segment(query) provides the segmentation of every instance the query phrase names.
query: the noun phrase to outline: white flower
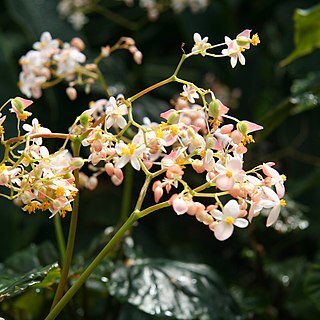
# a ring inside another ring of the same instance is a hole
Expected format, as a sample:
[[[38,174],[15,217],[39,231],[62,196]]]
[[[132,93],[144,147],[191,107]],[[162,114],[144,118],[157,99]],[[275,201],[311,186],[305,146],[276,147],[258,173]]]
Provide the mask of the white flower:
[[[275,223],[279,216],[281,207],[286,205],[286,203],[284,199],[280,200],[276,192],[275,192],[270,188],[263,186],[262,187],[263,191],[267,198],[260,201],[260,205],[264,207],[265,208],[272,208],[268,215],[266,226],[268,227]]]
[[[195,99],[197,99],[199,98],[199,94],[197,92],[195,88],[189,85],[185,84],[183,87],[183,93],[181,93],[181,96],[187,99],[191,103],[195,103]]]
[[[130,162],[133,168],[139,171],[140,169],[140,165],[139,158],[141,158],[143,154],[147,150],[145,145],[143,144],[139,146],[135,144],[125,144],[124,142],[120,142],[120,143],[116,145],[115,149],[117,153],[121,156],[120,158],[116,163],[115,168],[120,168],[124,167],[130,160]]]
[[[56,39],[52,39],[52,37],[50,33],[48,32],[43,32],[40,38],[40,41],[34,43],[33,48],[36,50],[41,51],[41,54],[44,54],[45,56],[49,56],[58,51],[59,45],[59,41]]]
[[[105,113],[106,113],[106,126],[108,130],[111,126],[116,126],[120,128],[124,128],[127,123],[126,119],[122,116],[128,114],[127,106],[124,104],[122,104],[118,106],[115,98],[114,97],[110,97],[108,105],[107,105]]]
[[[238,45],[236,40],[232,40],[228,37],[225,37],[225,43],[227,44],[228,48],[222,50],[222,54],[231,58],[230,61],[232,67],[233,69],[236,65],[238,60],[239,60],[240,64],[245,65],[245,58],[242,53],[243,49],[243,48]]]
[[[32,134],[43,134],[50,133],[52,132],[48,129],[40,126],[42,125],[39,124],[37,117],[32,120],[32,125],[26,124],[23,125],[23,129],[28,132],[27,135]],[[33,140],[35,144],[40,145],[42,144],[42,139],[43,138],[40,137],[32,139]]]
[[[200,34],[198,33],[194,33],[194,39],[195,43],[192,49],[192,53],[193,52],[201,53],[201,55],[205,56],[205,52],[211,45],[212,44],[208,43],[208,37],[205,37],[202,39]]]
[[[60,75],[66,75],[73,74],[76,70],[76,69],[79,65],[79,63],[84,63],[87,57],[76,48],[71,46],[67,43],[65,43],[63,48],[59,54],[56,54],[52,57],[58,62],[57,65],[57,74]]]
[[[230,200],[224,207],[222,211],[214,209],[210,212],[215,219],[220,222],[214,222],[208,226],[214,231],[214,233],[216,238],[221,241],[228,239],[232,234],[234,229],[234,225],[240,228],[244,228],[248,226],[248,220],[241,218],[239,218],[240,214],[240,209],[239,205],[236,200]]]

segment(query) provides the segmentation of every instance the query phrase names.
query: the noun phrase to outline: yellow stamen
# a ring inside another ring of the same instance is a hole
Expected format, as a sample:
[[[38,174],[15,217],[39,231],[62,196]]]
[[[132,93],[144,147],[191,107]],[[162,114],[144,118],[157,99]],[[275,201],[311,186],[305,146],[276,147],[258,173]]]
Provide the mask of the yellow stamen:
[[[46,201],[44,202],[39,205],[39,209],[43,211],[45,211],[49,209],[51,205],[48,201]]]
[[[286,205],[286,201],[283,199],[281,199],[280,202],[280,206],[281,206],[285,207]]]
[[[60,197],[64,196],[65,192],[65,189],[63,187],[59,186],[55,191],[55,195],[58,197]]]
[[[224,221],[229,224],[233,224],[234,222],[234,218],[231,216],[227,216],[229,217],[226,217]]]
[[[285,181],[287,180],[287,177],[283,174],[280,176],[284,182]]]
[[[178,126],[174,125],[171,125],[170,128],[170,130],[173,135],[177,135],[179,131],[179,130]]]
[[[5,164],[1,164],[0,167],[0,173],[1,173],[6,169],[6,165]]]
[[[136,148],[136,144],[131,144],[129,143],[126,147],[122,148],[121,152],[122,152],[123,155],[133,155]]]
[[[250,144],[250,143],[254,143],[256,141],[254,140],[252,135],[246,135],[244,139],[242,141],[243,145]]]
[[[253,46],[257,46],[260,42],[260,40],[258,35],[257,33],[253,35],[251,41],[251,42]]]
[[[226,173],[226,177],[229,178],[231,178],[233,175],[231,171],[227,171]]]
[[[156,137],[159,138],[163,138],[164,136],[164,132],[160,129],[159,128],[156,132]]]

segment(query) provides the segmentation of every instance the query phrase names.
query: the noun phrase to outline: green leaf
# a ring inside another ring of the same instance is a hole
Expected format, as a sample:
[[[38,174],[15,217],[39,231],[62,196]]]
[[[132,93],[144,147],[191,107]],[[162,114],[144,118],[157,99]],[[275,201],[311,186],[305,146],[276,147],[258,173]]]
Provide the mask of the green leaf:
[[[0,270],[0,301],[21,294],[25,291],[31,287],[36,285],[39,287],[48,287],[52,285],[55,281],[53,281],[53,275],[57,279],[60,273],[58,264],[55,263],[42,268],[28,273],[23,275],[12,273],[8,270],[4,269]]]
[[[281,66],[285,66],[298,58],[306,55],[312,52],[316,49],[320,47],[320,4],[305,10],[299,9],[296,10],[293,17],[294,21],[295,34],[294,35],[295,49],[290,55],[280,62]]]
[[[320,310],[320,264],[313,264],[306,274],[305,283],[305,289],[306,293],[309,297],[314,303],[319,310]]]
[[[39,246],[32,245],[26,249],[13,255],[7,259],[4,263],[0,265],[0,301],[13,296],[19,295],[31,287],[40,288],[45,288],[49,287],[54,283],[56,283],[60,276],[60,269],[57,262],[52,263],[56,258],[55,250],[50,243],[45,243]]]
[[[115,270],[111,275],[109,290],[110,294],[114,296],[122,302],[127,302],[148,314],[159,317],[165,317],[177,319],[235,319],[237,307],[231,296],[226,290],[217,274],[209,267],[205,265],[179,262],[160,259],[140,259],[136,260],[129,260],[128,265],[118,264]]]

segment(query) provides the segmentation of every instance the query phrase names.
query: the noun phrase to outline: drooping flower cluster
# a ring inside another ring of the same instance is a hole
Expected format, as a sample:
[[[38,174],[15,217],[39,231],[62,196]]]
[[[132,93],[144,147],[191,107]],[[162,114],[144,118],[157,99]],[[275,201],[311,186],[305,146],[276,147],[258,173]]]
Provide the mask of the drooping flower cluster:
[[[286,178],[275,169],[272,162],[263,163],[249,170],[245,168],[244,158],[248,144],[255,142],[251,133],[263,129],[262,126],[246,120],[241,120],[229,115],[229,108],[216,98],[212,91],[200,88],[191,82],[178,78],[176,69],[174,76],[160,83],[178,82],[181,86],[180,96],[173,101],[173,107],[159,115],[163,120],[158,123],[145,118],[143,124],[136,123],[132,111],[137,99],[158,86],[158,84],[129,98],[120,95],[95,101],[77,118],[64,139],[80,141],[83,147],[88,149],[89,153],[87,159],[72,158],[64,147],[51,155],[47,148],[42,145],[42,138],[49,135],[61,137],[40,125],[37,119],[33,119],[31,124],[23,124],[26,135],[5,141],[2,133],[4,145],[13,145],[22,140],[25,144],[25,149],[20,154],[18,162],[14,162],[11,153],[1,162],[0,179],[2,185],[14,191],[9,197],[19,200],[27,212],[49,209],[52,215],[58,213],[62,215],[71,210],[71,204],[78,189],[74,184],[73,170],[79,168],[86,162],[94,172],[90,178],[81,172],[80,184],[92,190],[97,186],[99,174],[107,173],[115,185],[120,185],[124,179],[123,168],[130,164],[136,171],[143,171],[148,178],[153,179],[152,191],[158,207],[172,206],[173,210],[179,215],[187,213],[208,226],[218,240],[225,240],[233,234],[234,226],[244,228],[264,210],[268,211],[267,226],[273,225],[279,216],[281,207],[286,204],[283,198],[285,193],[284,182]],[[243,51],[259,43],[257,34],[250,39],[250,30],[245,30],[233,40],[227,37],[225,43],[211,46],[207,37],[202,38],[198,33],[194,35],[195,44],[189,54],[184,54],[181,61],[194,55],[230,57],[233,68],[238,60],[244,65]],[[37,50],[45,52],[56,61],[56,73],[69,73],[73,67],[59,66],[64,60],[61,51],[58,60],[56,50],[60,50],[52,39],[41,45],[36,45]],[[12,110],[20,121],[24,116],[26,107],[32,102],[21,98],[12,99]],[[194,181],[188,178],[187,167],[202,177],[202,184],[193,187]],[[207,51],[226,44],[227,49],[222,50],[222,55],[215,55]],[[207,206],[200,201],[204,198],[213,200]],[[134,46],[126,37],[121,43]],[[1,128],[6,118],[0,116]],[[101,54],[107,54],[107,48],[103,49]]]
[[[84,161],[80,158],[76,158],[69,156],[68,150],[62,149],[50,155],[48,148],[42,145],[44,136],[52,134],[50,130],[41,126],[38,120],[33,118],[31,125],[26,123],[23,125],[24,135],[5,140],[4,133],[4,129],[1,138],[2,143],[11,146],[16,146],[25,141],[25,149],[12,152],[15,148],[11,147],[12,151],[6,154],[0,165],[0,187],[6,188],[10,191],[6,198],[14,199],[16,203],[21,205],[23,210],[29,213],[39,210],[45,211],[49,210],[52,216],[58,213],[63,216],[67,211],[71,211],[71,205],[78,190],[74,184],[74,180],[73,170],[82,166]],[[21,120],[21,114],[25,113],[24,109],[30,105],[32,101],[17,97],[9,102],[12,106],[11,110],[15,113],[18,120]]]

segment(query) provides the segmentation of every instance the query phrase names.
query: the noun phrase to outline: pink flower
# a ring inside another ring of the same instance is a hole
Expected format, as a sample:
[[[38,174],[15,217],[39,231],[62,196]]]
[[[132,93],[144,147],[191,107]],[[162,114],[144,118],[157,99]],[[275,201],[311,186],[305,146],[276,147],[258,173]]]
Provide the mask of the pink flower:
[[[123,116],[129,113],[126,105],[122,104],[118,106],[117,103],[116,99],[114,97],[110,97],[109,102],[107,105],[105,113],[106,113],[106,125],[107,129],[108,129],[113,126],[119,127],[120,129],[124,128],[127,123],[126,119]]]
[[[284,182],[286,179],[287,178],[283,175],[280,175],[276,169],[270,167],[269,165],[264,163],[262,166],[262,169],[265,174],[269,177],[271,178],[271,185],[274,185],[276,189],[277,195],[278,193],[279,198],[281,198],[284,196],[285,192]]]
[[[240,207],[236,200],[230,200],[224,207],[222,211],[215,209],[211,211],[212,216],[218,221],[218,223],[214,222],[208,226],[212,229],[216,238],[221,241],[228,239],[232,234],[234,229],[234,225],[240,228],[244,228],[248,226],[248,222],[246,219],[240,218],[241,214]]]
[[[228,37],[225,37],[225,42],[228,47],[227,48],[222,50],[222,54],[231,58],[230,61],[232,67],[233,69],[236,65],[238,60],[239,60],[240,64],[245,65],[245,58],[242,53],[243,49],[238,45],[236,40],[232,40]]]
[[[128,162],[130,162],[133,168],[139,171],[141,167],[140,168],[140,164],[139,160],[142,156],[145,151],[146,153],[146,146],[143,144],[139,146],[133,143],[134,144],[125,144],[124,142],[120,142],[120,143],[116,145],[115,149],[117,153],[121,156],[119,160],[116,163],[116,168],[121,168],[125,166]]]

